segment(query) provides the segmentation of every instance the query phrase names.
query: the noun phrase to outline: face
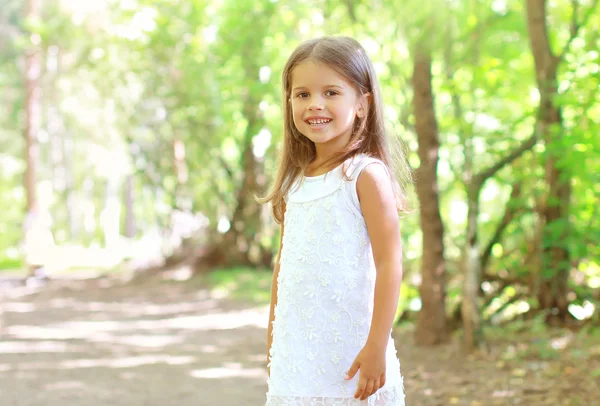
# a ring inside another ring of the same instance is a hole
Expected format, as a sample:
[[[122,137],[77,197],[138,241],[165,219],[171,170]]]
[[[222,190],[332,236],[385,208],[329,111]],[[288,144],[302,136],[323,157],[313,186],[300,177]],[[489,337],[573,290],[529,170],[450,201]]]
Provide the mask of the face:
[[[365,97],[359,94],[351,84],[341,75],[326,65],[307,60],[298,64],[291,72],[291,92],[290,99],[293,115],[293,120],[298,131],[315,143],[318,148],[322,146],[343,147],[349,142],[356,117],[364,118],[365,110]]]

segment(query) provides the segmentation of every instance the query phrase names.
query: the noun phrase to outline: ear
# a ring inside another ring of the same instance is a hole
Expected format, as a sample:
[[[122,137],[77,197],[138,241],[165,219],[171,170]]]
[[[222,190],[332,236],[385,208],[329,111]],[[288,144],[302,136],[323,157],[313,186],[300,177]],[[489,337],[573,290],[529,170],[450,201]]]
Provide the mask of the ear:
[[[358,102],[359,104],[357,111],[357,117],[362,118],[366,116],[368,109],[372,99],[372,95],[370,93],[366,93],[362,95],[361,96]]]

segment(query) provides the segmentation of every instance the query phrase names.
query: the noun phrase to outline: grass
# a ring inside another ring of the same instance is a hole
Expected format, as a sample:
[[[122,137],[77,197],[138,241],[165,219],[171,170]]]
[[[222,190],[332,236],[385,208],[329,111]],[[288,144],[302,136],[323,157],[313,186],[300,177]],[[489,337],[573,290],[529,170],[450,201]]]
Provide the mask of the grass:
[[[258,305],[268,304],[270,300],[270,296],[272,276],[272,271],[268,269],[238,268],[230,269],[217,269],[205,275],[202,279],[214,293],[220,296],[235,300],[249,302]]]
[[[14,258],[0,257],[0,272],[7,271],[13,272],[16,271],[21,270],[23,267],[22,261],[18,258]]]

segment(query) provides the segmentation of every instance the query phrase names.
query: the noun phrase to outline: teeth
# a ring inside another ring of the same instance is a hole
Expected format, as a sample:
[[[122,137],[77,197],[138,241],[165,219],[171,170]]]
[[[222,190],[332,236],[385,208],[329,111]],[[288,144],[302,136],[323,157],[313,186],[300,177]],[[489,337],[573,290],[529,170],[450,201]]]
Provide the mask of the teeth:
[[[309,124],[314,125],[318,124],[322,124],[327,123],[331,121],[331,119],[318,119],[316,120],[308,120]]]

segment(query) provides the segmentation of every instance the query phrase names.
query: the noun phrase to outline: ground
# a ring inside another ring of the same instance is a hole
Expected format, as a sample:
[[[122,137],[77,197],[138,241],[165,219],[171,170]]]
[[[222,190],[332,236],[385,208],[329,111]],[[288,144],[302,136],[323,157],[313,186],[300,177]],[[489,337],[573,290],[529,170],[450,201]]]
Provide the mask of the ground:
[[[0,332],[0,406],[153,406],[166,405],[189,406],[231,406],[264,404],[266,387],[265,350],[267,307],[222,297],[208,288],[191,283],[150,281],[122,284],[107,279],[54,281],[42,288],[1,287]],[[491,332],[488,354],[465,357],[455,342],[433,349],[416,346],[413,339],[411,326],[393,331],[405,379],[408,406],[460,405],[600,405],[600,339],[563,331],[540,334],[524,328],[497,337]]]

